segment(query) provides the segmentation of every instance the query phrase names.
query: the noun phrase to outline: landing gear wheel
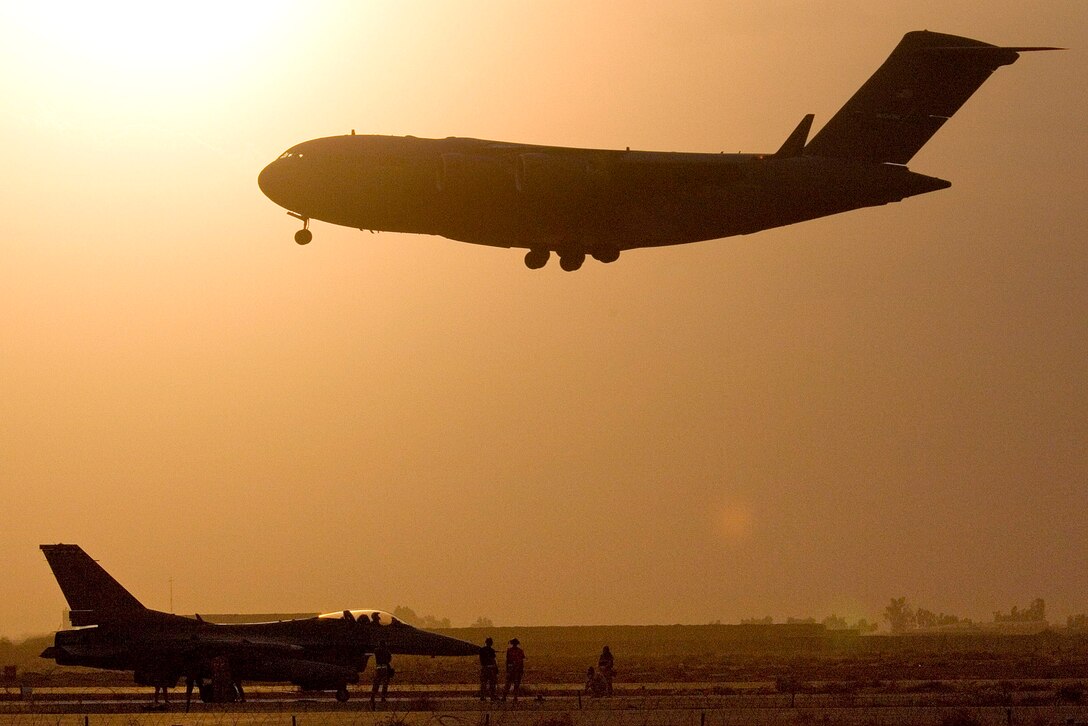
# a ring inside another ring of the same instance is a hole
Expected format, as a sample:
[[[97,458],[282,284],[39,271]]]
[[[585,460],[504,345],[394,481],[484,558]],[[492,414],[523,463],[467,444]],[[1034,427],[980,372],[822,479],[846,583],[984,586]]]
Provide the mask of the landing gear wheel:
[[[526,266],[530,269],[539,269],[545,266],[550,257],[550,253],[547,249],[543,250],[530,249],[526,254],[524,260]]]
[[[297,231],[294,236],[294,241],[300,245],[305,245],[311,242],[313,236],[311,231],[304,229]]]
[[[349,697],[348,690],[346,686],[341,686],[336,690],[335,697],[337,701],[343,703],[348,701]]]
[[[619,249],[608,247],[595,250],[592,256],[597,260],[603,263],[608,263],[615,262],[619,257],[620,253]]]
[[[585,261],[585,252],[573,252],[560,256],[560,266],[565,271],[574,271],[579,269]]]

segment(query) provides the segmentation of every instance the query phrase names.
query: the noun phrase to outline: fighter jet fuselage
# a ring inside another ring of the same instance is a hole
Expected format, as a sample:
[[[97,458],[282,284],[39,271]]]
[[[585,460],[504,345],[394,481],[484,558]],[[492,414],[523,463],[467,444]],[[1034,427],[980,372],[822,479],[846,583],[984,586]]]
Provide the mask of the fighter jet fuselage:
[[[304,223],[294,238],[302,245],[312,240],[311,219],[366,230],[429,234],[481,245],[528,248],[525,261],[530,268],[542,267],[554,251],[565,270],[579,269],[587,255],[606,263],[616,260],[622,250],[680,244],[744,234],[865,207],[880,205],[951,186],[947,181],[909,171],[905,164],[998,67],[1015,62],[1019,52],[1043,48],[1005,48],[958,36],[920,31],[908,33],[887,60],[811,141],[807,139],[813,116],[806,116],[777,152],[761,154],[687,153],[585,149],[460,138],[433,139],[352,134],[316,139],[295,145],[260,172],[258,181],[263,193]]]
[[[225,625],[153,610],[142,605],[77,545],[41,545],[70,608],[70,620],[78,629],[57,631],[53,645],[41,655],[55,660],[57,664],[132,671],[136,684],[171,687],[184,677],[189,695],[195,685],[204,700],[235,700],[243,681],[291,682],[307,690],[335,690],[339,701],[348,699],[347,685],[357,682],[370,657],[381,644],[392,654],[447,656],[477,656],[479,646],[453,638],[417,629],[380,610],[344,610],[306,618],[274,622]]]

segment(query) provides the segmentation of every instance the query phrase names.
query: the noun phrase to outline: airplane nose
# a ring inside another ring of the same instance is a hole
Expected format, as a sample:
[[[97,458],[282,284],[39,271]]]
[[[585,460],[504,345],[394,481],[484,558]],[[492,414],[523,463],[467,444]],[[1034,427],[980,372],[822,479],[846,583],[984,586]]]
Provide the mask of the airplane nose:
[[[276,167],[277,162],[274,161],[263,169],[258,176],[258,185],[262,192],[269,198],[276,202],[275,191],[277,187],[276,178],[278,175]]]
[[[258,175],[258,185],[265,196],[278,205],[290,211],[300,207],[298,170],[283,159],[277,159],[265,167]]]
[[[390,639],[390,646],[392,650],[406,654],[412,654],[438,656],[474,656],[479,654],[479,646],[456,638],[413,628],[411,632],[404,632],[402,639]]]

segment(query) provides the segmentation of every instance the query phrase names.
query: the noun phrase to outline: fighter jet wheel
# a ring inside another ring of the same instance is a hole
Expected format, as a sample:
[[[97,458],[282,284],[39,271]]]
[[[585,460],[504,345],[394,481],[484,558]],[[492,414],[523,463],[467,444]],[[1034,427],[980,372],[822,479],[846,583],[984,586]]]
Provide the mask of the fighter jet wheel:
[[[550,256],[550,252],[546,249],[530,249],[526,254],[524,260],[526,266],[530,269],[539,269],[545,266]]]
[[[297,231],[294,236],[294,241],[300,245],[305,245],[311,242],[313,236],[311,231],[304,228],[304,229]]]
[[[349,694],[348,690],[346,686],[340,686],[336,691],[335,696],[337,701],[342,703],[347,702],[349,698]]]

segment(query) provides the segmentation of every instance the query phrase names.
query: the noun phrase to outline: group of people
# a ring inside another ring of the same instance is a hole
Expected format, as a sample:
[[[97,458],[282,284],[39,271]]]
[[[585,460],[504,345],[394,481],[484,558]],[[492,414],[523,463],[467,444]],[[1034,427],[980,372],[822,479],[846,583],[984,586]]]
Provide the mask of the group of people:
[[[496,696],[498,675],[497,653],[493,647],[493,639],[489,636],[485,641],[485,645],[480,648],[480,700],[484,701],[489,698],[493,701],[500,700],[505,701],[509,693],[513,690],[513,702],[517,702],[524,670],[525,653],[520,647],[520,641],[516,638],[511,639],[505,653],[505,671],[506,675],[501,699]]]
[[[599,657],[596,670],[592,666],[587,669],[586,680],[584,691],[591,696],[598,697],[611,697],[613,693],[613,681],[615,673],[614,659],[609,646],[605,645]]]
[[[513,693],[513,702],[517,703],[524,671],[525,653],[516,637],[511,639],[505,653],[505,680],[501,696],[497,695],[498,672],[497,654],[491,637],[487,637],[479,652],[480,672],[480,686],[479,697],[481,701],[506,701],[509,694]],[[610,648],[606,645],[599,656],[597,666],[588,668],[585,692],[592,696],[610,697],[613,693],[614,661]],[[389,684],[394,674],[391,663],[392,656],[385,642],[381,641],[375,651],[375,668],[371,699],[372,709],[379,694],[382,702],[386,700]]]
[[[480,700],[505,701],[509,693],[513,690],[513,702],[517,702],[524,670],[525,655],[517,638],[510,639],[505,655],[505,664],[506,676],[501,697],[497,696],[498,667],[497,654],[493,646],[493,639],[488,637],[480,650],[480,687],[479,696]],[[585,692],[592,696],[602,696],[609,697],[613,695],[613,681],[615,673],[614,658],[607,644],[599,656],[597,666],[588,668]]]

